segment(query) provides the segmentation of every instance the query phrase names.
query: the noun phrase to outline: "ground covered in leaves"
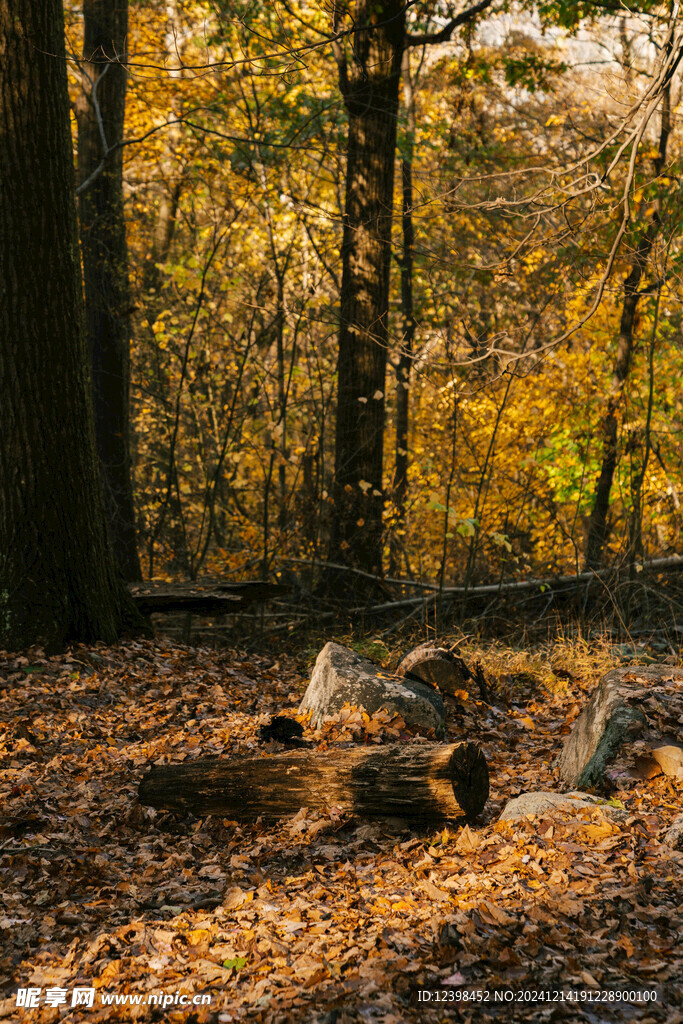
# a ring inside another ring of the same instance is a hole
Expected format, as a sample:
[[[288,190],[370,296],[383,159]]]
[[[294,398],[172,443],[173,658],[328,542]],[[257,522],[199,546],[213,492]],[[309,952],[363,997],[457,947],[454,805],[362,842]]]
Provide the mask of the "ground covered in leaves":
[[[495,683],[496,703],[486,707],[475,694],[447,700],[449,735],[482,743],[491,773],[491,797],[481,820],[421,829],[302,811],[275,826],[245,825],[216,818],[194,819],[141,807],[135,794],[147,765],[202,756],[270,756],[282,747],[259,741],[259,729],[275,712],[295,713],[311,670],[302,659],[200,649],[162,640],[83,648],[50,658],[37,651],[0,659],[0,874],[0,1018],[34,1022],[119,1020],[316,1022],[482,1020],[681,1022],[682,965],[681,854],[661,843],[662,833],[681,809],[681,794],[670,777],[656,777],[614,794],[628,812],[617,819],[600,808],[509,823],[496,821],[506,800],[525,791],[560,789],[553,762],[588,693],[613,661],[563,647],[533,656],[495,650],[480,652],[488,679]],[[392,741],[401,735],[401,721],[373,722],[349,710],[310,738],[324,751],[339,743]],[[84,1005],[71,1006],[77,988]]]

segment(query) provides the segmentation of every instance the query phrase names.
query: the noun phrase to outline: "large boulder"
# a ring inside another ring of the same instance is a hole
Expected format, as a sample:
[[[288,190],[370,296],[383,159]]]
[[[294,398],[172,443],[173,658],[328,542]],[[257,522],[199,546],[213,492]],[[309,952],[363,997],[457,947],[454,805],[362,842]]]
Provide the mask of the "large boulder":
[[[346,703],[356,707],[362,706],[370,716],[383,707],[391,714],[400,714],[408,727],[428,732],[432,729],[437,737],[442,738],[445,732],[445,709],[440,695],[431,687],[417,680],[402,679],[379,668],[358,654],[336,643],[328,642],[318,656],[311,679],[299,709],[300,714],[311,712],[311,725],[319,729],[325,717],[338,713]]]
[[[678,752],[683,745],[683,669],[662,665],[620,667],[604,675],[577,719],[561,753],[558,764],[560,777],[567,784],[580,789],[626,783],[630,780],[649,778],[658,773],[677,774],[681,761]]]

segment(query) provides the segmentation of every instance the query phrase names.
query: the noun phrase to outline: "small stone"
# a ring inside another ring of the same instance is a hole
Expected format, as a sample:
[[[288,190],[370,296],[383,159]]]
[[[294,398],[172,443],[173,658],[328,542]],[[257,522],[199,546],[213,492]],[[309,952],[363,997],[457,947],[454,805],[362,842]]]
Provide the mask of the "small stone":
[[[683,814],[679,814],[674,818],[672,823],[664,835],[664,842],[673,848],[679,850],[683,850]]]
[[[665,745],[652,750],[651,755],[660,767],[663,772],[668,776],[678,776],[683,775],[683,748],[675,745]]]

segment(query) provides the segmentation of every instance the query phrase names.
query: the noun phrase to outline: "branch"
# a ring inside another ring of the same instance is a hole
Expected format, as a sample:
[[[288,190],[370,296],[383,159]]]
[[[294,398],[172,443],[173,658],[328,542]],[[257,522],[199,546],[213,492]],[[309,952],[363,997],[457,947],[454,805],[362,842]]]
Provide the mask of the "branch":
[[[333,55],[338,67],[339,83],[339,87],[342,97],[347,97],[349,90],[349,83],[347,63],[342,41],[343,35],[338,31],[339,23],[339,11],[337,5],[335,4],[333,15],[333,36],[330,41]]]
[[[462,12],[448,22],[444,28],[436,32],[421,34],[406,33],[405,40],[406,47],[423,45],[436,44],[449,41],[455,29],[461,25],[470,21],[491,5],[492,0],[481,0],[478,4]]]

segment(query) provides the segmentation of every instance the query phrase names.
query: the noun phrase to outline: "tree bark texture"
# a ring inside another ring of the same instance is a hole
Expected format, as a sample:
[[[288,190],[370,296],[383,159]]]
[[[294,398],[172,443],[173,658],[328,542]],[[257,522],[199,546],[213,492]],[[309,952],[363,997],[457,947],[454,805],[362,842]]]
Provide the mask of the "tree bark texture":
[[[0,433],[0,647],[16,649],[41,641],[56,647],[70,641],[116,640],[125,624],[139,622],[139,616],[117,572],[106,531],[95,447],[90,376],[84,334],[80,260],[78,248],[62,0],[0,0],[0,352],[0,399],[3,421]]]
[[[383,538],[382,516],[384,501],[382,475],[392,210],[399,88],[404,37],[404,5],[398,0],[384,0],[379,5],[359,0],[346,12],[354,18],[349,61],[339,53],[340,87],[349,117],[343,241],[335,451],[335,477],[330,554],[330,561],[344,563],[374,574],[381,574]]]
[[[144,582],[131,584],[129,588],[136,605],[143,615],[184,611],[199,615],[223,615],[233,613],[256,603],[261,603],[289,592],[288,587],[263,581],[219,582],[191,582],[177,581],[173,583]]]
[[[377,747],[355,747],[316,752],[303,751],[241,760],[200,760],[153,768],[142,780],[139,789],[139,802],[159,808],[203,814],[220,814],[237,820],[276,819],[296,813],[302,807],[321,810],[335,806],[350,814],[371,818],[400,817],[420,824],[462,816],[473,817],[483,811],[489,792],[488,767],[478,744],[465,742],[452,745],[428,744],[395,744]]]
[[[396,433],[395,464],[393,486],[393,498],[396,520],[391,534],[390,553],[390,576],[400,572],[400,559],[404,546],[402,537],[405,525],[406,501],[408,490],[408,461],[409,401],[416,322],[414,315],[413,290],[414,233],[413,216],[413,164],[415,133],[415,104],[413,84],[411,77],[409,49],[403,52],[402,69],[404,104],[407,122],[403,156],[401,162],[402,194],[402,251],[400,259],[402,338],[396,368],[396,409],[395,413]]]
[[[84,279],[86,338],[91,355],[96,436],[107,519],[118,565],[126,580],[141,579],[135,527],[135,517],[131,479],[129,395],[130,298],[123,190],[123,148],[111,149],[122,141],[127,80],[128,0],[85,0],[83,61],[81,69],[82,90],[77,103],[78,143],[78,177],[84,188],[78,199]]]

